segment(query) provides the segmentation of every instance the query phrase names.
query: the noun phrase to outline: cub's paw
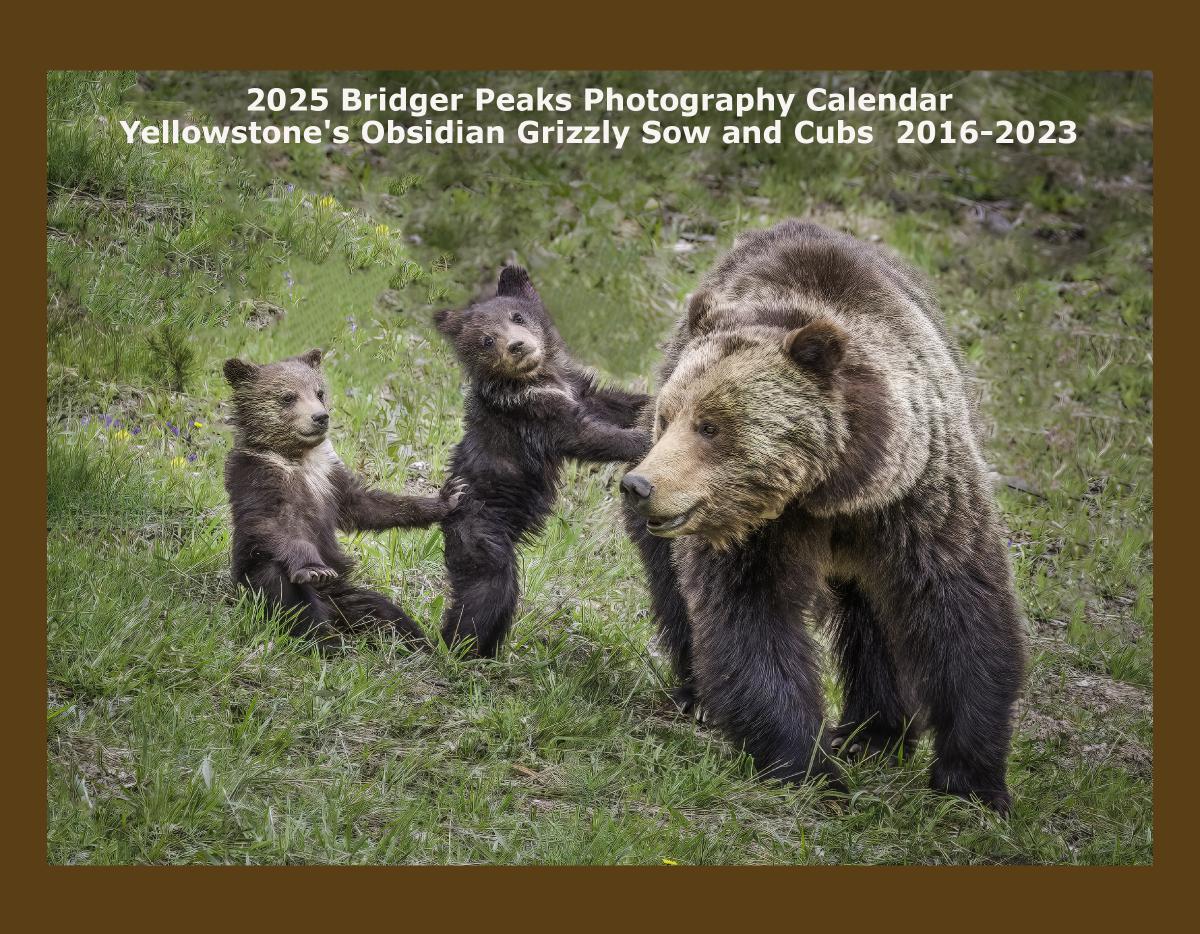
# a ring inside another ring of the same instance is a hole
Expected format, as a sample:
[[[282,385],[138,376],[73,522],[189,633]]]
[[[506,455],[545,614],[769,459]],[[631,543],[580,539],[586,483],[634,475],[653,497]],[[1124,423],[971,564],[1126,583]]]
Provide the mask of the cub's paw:
[[[447,513],[451,513],[458,509],[463,500],[469,493],[469,487],[466,481],[457,477],[453,477],[445,484],[441,491],[441,496],[447,508]]]
[[[291,581],[296,584],[318,583],[334,579],[338,576],[338,572],[330,567],[322,565],[309,565],[299,569],[292,574]]]

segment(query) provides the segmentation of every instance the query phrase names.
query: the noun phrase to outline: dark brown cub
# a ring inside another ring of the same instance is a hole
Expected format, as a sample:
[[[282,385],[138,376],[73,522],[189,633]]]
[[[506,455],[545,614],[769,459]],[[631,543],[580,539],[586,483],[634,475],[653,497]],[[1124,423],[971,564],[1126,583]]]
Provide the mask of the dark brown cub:
[[[518,599],[517,546],[540,531],[554,504],[562,465],[569,457],[592,462],[626,461],[640,457],[648,447],[649,434],[633,425],[646,396],[599,385],[593,374],[579,366],[571,358],[525,269],[509,266],[500,271],[496,297],[462,310],[440,311],[435,317],[436,328],[450,341],[469,381],[463,436],[452,457],[451,475],[464,481],[470,490],[468,502],[443,524],[451,599],[444,618],[443,635],[449,643],[471,638],[478,655],[494,656],[510,626]]]

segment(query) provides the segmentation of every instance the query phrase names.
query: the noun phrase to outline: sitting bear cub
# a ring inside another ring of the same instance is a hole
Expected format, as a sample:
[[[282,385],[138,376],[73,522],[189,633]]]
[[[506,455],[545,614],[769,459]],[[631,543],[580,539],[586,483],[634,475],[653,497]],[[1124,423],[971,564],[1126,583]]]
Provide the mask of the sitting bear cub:
[[[837,780],[830,753],[910,750],[926,725],[934,731],[933,787],[1005,810],[1010,802],[1005,776],[1014,708],[1024,669],[1023,623],[962,369],[939,312],[915,273],[881,251],[844,235],[795,221],[743,235],[706,276],[668,345],[658,394],[644,421],[654,431],[654,448],[623,478],[628,527],[647,565],[655,614],[681,682],[680,700],[697,704],[769,774],[786,780],[822,772]],[[828,622],[845,698],[839,726],[827,730],[817,648],[807,628],[812,622]]]
[[[461,311],[440,311],[435,317],[436,328],[451,341],[471,384],[465,406],[465,432],[452,457],[450,473],[469,488],[468,501],[443,524],[451,601],[445,613],[443,635],[449,643],[471,637],[478,655],[493,657],[511,624],[518,597],[517,546],[540,531],[553,506],[562,465],[567,457],[596,462],[630,461],[639,458],[649,446],[648,432],[632,427],[647,397],[597,385],[594,376],[573,361],[524,269],[509,266],[500,271],[496,297]]]
[[[225,362],[224,373],[233,390],[235,444],[226,461],[225,484],[231,504],[234,530],[232,569],[235,582],[261,592],[271,608],[297,612],[293,635],[326,641],[368,628],[391,629],[411,642],[426,643],[423,633],[401,608],[382,595],[353,584],[346,576],[353,564],[338,543],[335,531],[383,530],[398,527],[426,527],[447,517],[455,508],[461,495],[457,489],[443,490],[444,496],[409,497],[369,488],[343,465],[327,439],[329,416],[326,385],[319,368],[322,352],[316,350],[269,365],[256,365],[234,358]]]

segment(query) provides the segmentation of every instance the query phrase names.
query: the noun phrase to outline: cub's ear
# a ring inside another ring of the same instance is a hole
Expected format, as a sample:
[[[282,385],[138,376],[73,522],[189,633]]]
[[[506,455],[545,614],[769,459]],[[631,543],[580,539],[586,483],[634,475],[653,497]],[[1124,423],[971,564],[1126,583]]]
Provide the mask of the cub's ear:
[[[849,336],[839,327],[830,321],[818,320],[788,333],[783,340],[783,350],[797,365],[823,376],[828,376],[834,372],[843,358]]]
[[[688,303],[688,325],[689,331],[694,337],[707,333],[711,329],[713,324],[712,315],[714,303],[711,293],[703,289],[691,294]]]
[[[444,309],[436,312],[433,317],[435,328],[446,337],[453,338],[458,336],[462,329],[463,321],[463,312],[452,309]]]
[[[315,369],[319,367],[322,361],[323,355],[323,351],[317,347],[298,357],[300,361]]]
[[[223,368],[224,376],[231,386],[236,386],[241,383],[249,381],[257,375],[259,369],[257,365],[244,361],[238,358],[230,358],[224,364]]]
[[[541,303],[540,297],[532,284],[528,272],[521,266],[506,266],[501,268],[498,279],[497,292],[497,297],[513,297],[535,302]]]

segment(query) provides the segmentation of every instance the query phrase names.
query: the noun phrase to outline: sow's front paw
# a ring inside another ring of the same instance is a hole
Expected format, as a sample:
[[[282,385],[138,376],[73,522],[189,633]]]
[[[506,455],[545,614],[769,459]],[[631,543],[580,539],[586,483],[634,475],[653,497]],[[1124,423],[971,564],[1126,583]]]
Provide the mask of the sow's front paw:
[[[338,576],[338,572],[330,567],[322,565],[309,565],[296,570],[291,577],[291,581],[296,584],[318,583],[334,579]]]

